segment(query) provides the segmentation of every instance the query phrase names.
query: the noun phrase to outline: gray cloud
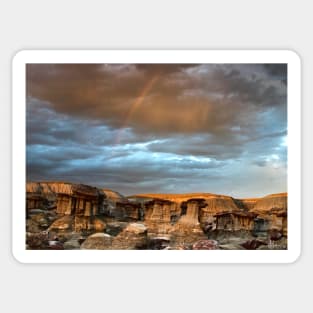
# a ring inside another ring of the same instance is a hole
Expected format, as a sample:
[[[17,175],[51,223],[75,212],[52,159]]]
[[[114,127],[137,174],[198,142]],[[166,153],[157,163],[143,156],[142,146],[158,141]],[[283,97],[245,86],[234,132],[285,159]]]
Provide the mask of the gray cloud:
[[[166,134],[177,133],[226,133],[233,125],[240,125],[244,128],[249,126],[248,120],[253,123],[257,117],[257,113],[269,107],[277,110],[281,107],[286,105],[286,88],[276,80],[269,79],[268,71],[261,71],[259,66],[253,66],[258,70],[244,71],[240,69],[250,65],[196,65],[192,66],[164,65],[118,66],[114,71],[114,66],[94,65],[51,65],[29,65],[27,72],[28,81],[27,86],[28,95],[49,102],[57,112],[79,117],[84,119],[89,118],[100,120],[113,128],[130,127],[136,133]]]
[[[203,191],[221,193],[232,193],[237,196],[252,196],[286,190],[287,147],[284,143],[287,126],[287,72],[286,65],[278,64],[208,64],[204,65],[194,64],[147,65],[121,64],[110,65],[100,64],[76,65],[31,64],[27,66],[27,179],[32,180],[63,180],[86,183],[115,189],[126,194],[141,192],[178,192]]]

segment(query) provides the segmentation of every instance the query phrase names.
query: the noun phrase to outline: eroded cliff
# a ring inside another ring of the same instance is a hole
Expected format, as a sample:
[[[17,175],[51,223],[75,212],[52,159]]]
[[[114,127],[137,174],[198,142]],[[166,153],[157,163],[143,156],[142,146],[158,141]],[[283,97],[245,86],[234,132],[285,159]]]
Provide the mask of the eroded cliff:
[[[94,249],[157,249],[199,249],[207,247],[223,249],[273,248],[273,241],[279,249],[287,249],[287,193],[269,195],[263,198],[236,199],[229,196],[206,193],[174,194],[142,194],[126,197],[110,189],[102,189],[82,184],[74,184],[67,182],[31,182],[26,185],[27,248],[32,249],[80,249],[92,249],[95,243]],[[140,235],[135,232],[135,228],[145,230]],[[262,245],[254,244],[257,239]]]

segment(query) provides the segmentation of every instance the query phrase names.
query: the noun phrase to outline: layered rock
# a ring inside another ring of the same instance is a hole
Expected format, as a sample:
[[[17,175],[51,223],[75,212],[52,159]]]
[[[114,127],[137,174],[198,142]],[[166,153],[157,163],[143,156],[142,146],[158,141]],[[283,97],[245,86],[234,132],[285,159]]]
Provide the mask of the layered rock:
[[[85,185],[62,182],[41,182],[26,184],[26,200],[27,216],[26,227],[29,246],[38,249],[56,249],[62,247],[66,249],[79,249],[82,240],[89,239],[81,249],[138,249],[194,249],[205,249],[206,240],[218,240],[218,246],[222,249],[265,249],[273,246],[282,248],[286,247],[287,239],[287,194],[280,194],[270,195],[263,198],[237,199],[228,196],[205,193],[177,194],[152,194],[131,196],[127,198],[116,192],[106,189],[101,189]],[[266,246],[257,247],[253,240],[265,242]],[[42,244],[38,243],[40,238],[47,235],[49,240],[44,240]],[[96,232],[96,237],[90,237]]]
[[[46,200],[40,193],[35,193],[27,192],[26,197],[26,210],[27,214],[28,214],[30,210],[38,209],[42,209],[45,208]]]
[[[172,236],[172,240],[176,245],[185,244],[191,244],[196,241],[201,240],[208,239],[201,227],[199,219],[199,214],[202,208],[206,207],[206,203],[204,199],[198,198],[193,198],[183,202],[181,206],[182,208],[181,216],[178,220],[173,226],[170,232]]]
[[[104,193],[100,189],[86,185],[61,182],[28,182],[26,185],[27,199],[31,196],[39,196],[49,202],[55,202],[56,208],[58,214],[88,216],[102,214],[106,205],[105,199],[106,197]]]
[[[264,213],[271,211],[272,209],[287,210],[288,201],[287,200],[287,193],[277,193],[279,194],[274,194],[266,196],[257,200],[253,208],[252,209],[253,212]]]
[[[145,209],[144,218],[145,224],[148,225],[149,233],[156,234],[167,234],[172,226],[171,221],[172,223],[172,217],[177,215],[177,209],[176,211],[177,206],[174,202],[167,200],[159,199],[155,199],[146,203],[144,209]]]
[[[76,231],[95,229],[94,230],[104,229],[105,225],[99,220],[95,219],[95,216],[103,215],[106,204],[105,200],[105,196],[103,192],[97,188],[86,185],[61,182],[40,182],[36,183],[32,182],[26,184],[27,198],[27,207],[28,211],[34,208],[39,208],[39,200],[33,206],[34,200],[32,199],[45,199],[45,209],[52,207],[56,209],[56,213],[60,216],[65,215],[73,217],[72,219],[72,228]],[[63,223],[61,219],[59,223]],[[52,202],[54,205],[50,206]]]
[[[176,205],[172,206],[171,216],[173,223],[179,220],[180,216],[185,214],[184,212],[185,206],[187,202],[192,200],[197,201],[202,198],[203,203],[199,209],[197,214],[201,225],[209,224],[214,222],[214,216],[216,213],[232,211],[239,210],[239,209],[232,197],[222,195],[218,195],[207,193],[193,193],[189,194],[155,194],[137,195],[133,197],[140,198],[152,198],[159,201],[170,201]],[[152,213],[152,209],[145,205],[145,216],[149,217]]]
[[[257,215],[251,212],[243,212],[238,210],[238,211],[223,212],[215,214],[216,220],[216,230],[235,231],[242,230],[246,230],[250,231],[253,229],[254,225],[254,220],[256,216]]]
[[[140,220],[142,215],[141,212],[141,205],[136,203],[132,203],[127,201],[123,202],[118,202],[115,204],[115,208],[111,211],[110,215],[118,220],[126,221],[133,220]]]
[[[278,230],[285,236],[287,236],[287,208],[288,202],[287,197],[287,193],[282,193],[278,194],[275,194],[267,196],[258,200],[255,205],[250,212],[257,214],[257,219],[255,225],[254,233],[259,233],[260,227],[263,233],[272,230]]]
[[[103,213],[104,209],[104,199],[105,195],[98,189],[94,187],[89,186],[80,184],[72,184],[70,185],[66,185],[67,188],[64,188],[58,191],[57,196],[57,213],[69,215],[72,214],[79,216],[94,216]]]
[[[171,234],[171,242],[177,242],[182,241],[185,243],[195,240],[197,236],[204,236],[203,232],[207,234],[211,238],[223,238],[224,242],[235,236],[242,240],[253,238],[252,235],[257,237],[268,238],[270,231],[276,230],[287,237],[287,194],[277,194],[268,196],[263,198],[237,199],[227,196],[201,193],[203,194],[173,194],[165,195],[157,194],[137,195],[136,197],[146,198],[150,197],[154,198],[156,203],[155,212],[153,207],[145,206],[145,213],[148,221],[154,220],[156,225],[159,220],[159,226],[158,233]],[[170,201],[176,204],[176,214],[179,216],[172,220],[171,227],[169,225],[170,211],[166,205],[162,205],[161,201]],[[197,203],[201,198],[201,204]],[[151,227],[152,230],[158,227]]]
[[[234,201],[238,208],[244,211],[249,211],[253,209],[256,203],[259,199],[257,198],[250,198],[246,199],[234,199]]]

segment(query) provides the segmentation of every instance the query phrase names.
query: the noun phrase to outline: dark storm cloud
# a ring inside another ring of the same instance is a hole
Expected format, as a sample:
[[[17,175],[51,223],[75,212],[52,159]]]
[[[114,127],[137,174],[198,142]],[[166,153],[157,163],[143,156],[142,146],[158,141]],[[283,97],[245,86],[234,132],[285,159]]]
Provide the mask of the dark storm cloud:
[[[222,168],[225,164],[212,160],[208,160],[204,161],[191,158],[178,158],[174,155],[166,154],[154,158],[147,152],[143,152],[138,149],[132,153],[128,153],[123,156],[118,155],[107,159],[104,152],[100,157],[94,156],[87,162],[81,159],[55,158],[46,156],[50,154],[55,154],[52,150],[44,152],[32,149],[28,156],[32,161],[28,171],[33,180],[45,180],[47,173],[52,180],[63,180],[88,183],[93,185],[102,186],[110,186],[111,189],[118,184],[118,191],[129,193],[132,187],[143,185],[147,187],[155,184],[162,185],[165,192],[168,186],[165,182],[175,182],[179,186],[181,181],[188,177],[189,182],[201,179],[210,179],[218,176],[218,168]],[[55,164],[53,167],[47,166],[51,164]],[[64,151],[61,148],[59,152]],[[43,164],[41,160],[45,160]]]
[[[278,111],[286,102],[286,89],[278,80],[269,80],[270,75],[267,70],[260,71],[263,67],[255,65],[250,71],[243,71],[241,65],[163,65],[76,65],[28,65],[27,85],[28,95],[49,102],[57,112],[79,117],[97,119],[114,128],[125,127],[131,127],[135,133],[146,133],[165,135],[173,133],[209,133],[226,134],[232,126],[240,124],[243,128],[256,121],[258,112],[274,106]],[[145,97],[140,99],[141,94]]]
[[[28,98],[27,101],[27,114],[26,112],[27,124],[26,137],[28,145],[49,145],[53,146],[64,145],[90,145],[90,150],[94,144],[97,147],[103,145],[113,145],[118,135],[120,135],[120,143],[132,143],[139,142],[154,138],[154,136],[142,135],[135,135],[126,128],[122,131],[107,126],[101,121],[94,119],[73,118],[70,116],[60,113],[55,112],[53,108],[49,103],[40,101],[38,99]]]
[[[255,137],[251,136],[245,136],[239,135],[234,132],[226,141],[225,139],[221,145],[220,139],[213,136],[193,136],[189,138],[181,136],[177,136],[173,138],[169,138],[158,142],[154,142],[148,145],[148,149],[153,152],[168,152],[180,155],[187,155],[204,156],[221,160],[237,158],[241,156],[242,154],[247,152],[247,147],[257,143],[259,146],[259,150],[268,151],[268,147],[275,147],[281,143],[281,137],[286,136],[287,132],[282,130],[281,132],[267,133]],[[262,152],[258,151],[258,147],[254,146],[252,150],[254,154]]]
[[[285,84],[287,84],[287,64],[264,64],[264,66],[267,72],[273,77],[280,80]]]
[[[65,180],[112,188],[127,194],[142,192],[179,192],[202,191],[251,196],[285,190],[287,153],[285,141],[287,125],[286,85],[288,69],[283,64],[208,64],[204,65],[192,64],[113,64],[33,64],[27,66],[27,179],[32,180]]]

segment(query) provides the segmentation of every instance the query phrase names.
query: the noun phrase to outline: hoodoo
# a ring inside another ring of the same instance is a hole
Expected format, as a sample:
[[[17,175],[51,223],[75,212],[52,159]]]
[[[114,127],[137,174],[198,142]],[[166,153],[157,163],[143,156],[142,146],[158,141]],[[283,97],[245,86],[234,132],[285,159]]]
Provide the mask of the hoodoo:
[[[66,249],[105,249],[205,249],[206,245],[198,244],[216,241],[215,249],[243,249],[252,245],[246,244],[258,240],[263,243],[259,249],[273,249],[273,241],[275,249],[287,249],[287,193],[275,194],[262,198],[236,199],[229,196],[206,193],[174,194],[143,194],[125,197],[119,193],[109,189],[101,189],[87,185],[62,182],[32,182],[26,184],[27,234],[27,244],[30,249],[49,248],[49,240],[59,240],[58,247],[62,246]],[[260,247],[256,244],[255,249]]]

